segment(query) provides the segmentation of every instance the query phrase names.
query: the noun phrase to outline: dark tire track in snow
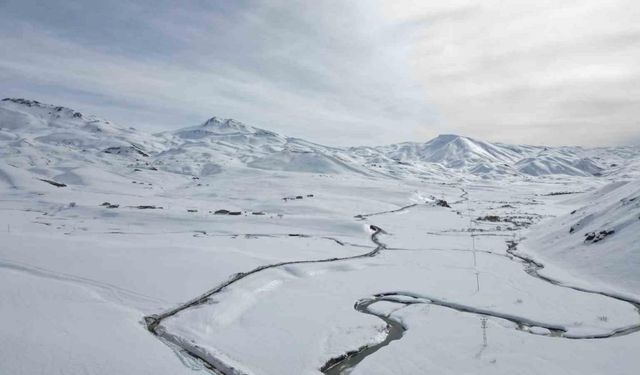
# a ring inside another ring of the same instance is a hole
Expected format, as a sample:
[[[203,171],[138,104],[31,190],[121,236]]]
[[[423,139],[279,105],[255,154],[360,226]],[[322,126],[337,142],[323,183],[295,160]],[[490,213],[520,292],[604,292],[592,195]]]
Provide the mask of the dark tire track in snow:
[[[232,367],[227,365],[222,361],[198,346],[168,332],[161,324],[163,320],[175,315],[184,310],[206,303],[210,297],[224,290],[233,284],[247,277],[265,270],[276,268],[288,265],[305,264],[312,264],[336,262],[371,257],[378,255],[387,246],[379,240],[378,235],[387,233],[381,228],[374,225],[369,225],[369,229],[373,231],[369,239],[376,245],[374,249],[366,253],[345,257],[336,257],[324,259],[312,260],[288,261],[259,266],[249,271],[234,274],[229,279],[204,293],[172,309],[166,311],[160,314],[156,314],[144,317],[144,322],[148,331],[170,345],[177,347],[185,353],[202,362],[209,369],[216,373],[227,375],[239,375],[244,373]]]
[[[418,203],[414,203],[406,206],[401,207],[397,209],[384,211],[377,212],[366,214],[361,214],[354,216],[357,219],[363,220],[367,218],[368,217],[386,214],[401,212],[417,206],[419,205]]]

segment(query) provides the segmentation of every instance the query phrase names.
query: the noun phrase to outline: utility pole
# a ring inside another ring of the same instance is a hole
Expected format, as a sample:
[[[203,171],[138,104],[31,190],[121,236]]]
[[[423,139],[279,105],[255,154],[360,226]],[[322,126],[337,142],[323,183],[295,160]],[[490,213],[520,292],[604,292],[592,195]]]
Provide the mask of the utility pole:
[[[476,359],[479,359],[484,351],[488,345],[487,332],[487,317],[482,315],[481,320],[481,325],[483,340],[482,346],[478,352],[475,356]]]
[[[488,343],[487,336],[487,319],[486,317],[482,317],[481,320],[481,325],[483,332],[483,347],[487,347]]]
[[[471,214],[470,205],[470,200],[467,193],[467,209],[469,220],[469,232],[471,237],[472,243],[473,266],[476,279],[476,293],[480,292],[479,272],[477,266],[477,256],[475,240],[474,225],[473,219]]]

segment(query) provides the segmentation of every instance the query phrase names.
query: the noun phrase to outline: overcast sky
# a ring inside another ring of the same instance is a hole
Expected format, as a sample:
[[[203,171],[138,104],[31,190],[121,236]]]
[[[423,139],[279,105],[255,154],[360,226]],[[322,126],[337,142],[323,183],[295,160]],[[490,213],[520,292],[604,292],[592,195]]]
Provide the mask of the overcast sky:
[[[158,131],[199,124],[211,116],[230,117],[249,124],[331,145],[383,144],[404,141],[425,141],[440,133],[453,133],[494,141],[535,144],[606,145],[640,143],[640,3],[636,0],[558,0],[336,1],[212,1],[0,0],[0,96],[30,98],[91,113],[123,125]]]

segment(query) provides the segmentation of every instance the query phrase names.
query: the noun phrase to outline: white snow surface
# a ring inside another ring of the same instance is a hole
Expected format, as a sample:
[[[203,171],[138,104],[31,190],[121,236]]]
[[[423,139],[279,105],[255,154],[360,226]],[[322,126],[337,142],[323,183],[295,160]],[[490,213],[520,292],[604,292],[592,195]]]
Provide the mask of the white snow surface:
[[[529,233],[530,240],[526,242],[526,250],[560,268],[546,270],[547,275],[567,273],[574,279],[589,278],[591,283],[597,281],[601,289],[640,299],[640,278],[638,272],[640,265],[640,181],[634,180],[613,182],[597,190],[581,194],[562,203],[570,207],[579,207],[537,227]],[[602,231],[615,232],[600,241],[590,241],[587,236],[591,233],[597,235]]]
[[[442,135],[426,143],[406,143],[376,147],[335,148],[285,136],[228,119],[212,118],[201,125],[152,135],[71,110],[24,99],[0,100],[0,302],[0,374],[186,374],[208,370],[203,360],[226,374],[360,374],[635,374],[640,366],[640,272],[640,149],[636,147],[599,148],[520,146],[490,143],[453,135]],[[342,372],[326,369],[326,363],[368,346],[380,349],[362,355]],[[392,342],[385,342],[391,328],[382,317],[405,329]],[[144,319],[161,316],[153,335]],[[374,300],[365,314],[357,304]]]

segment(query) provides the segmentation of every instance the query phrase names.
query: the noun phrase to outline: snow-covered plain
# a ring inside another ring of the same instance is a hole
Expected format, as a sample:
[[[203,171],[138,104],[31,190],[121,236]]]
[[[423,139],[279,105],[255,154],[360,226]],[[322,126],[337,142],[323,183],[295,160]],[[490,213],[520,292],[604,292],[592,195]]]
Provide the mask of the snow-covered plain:
[[[640,366],[640,165],[640,149],[631,147],[587,149],[494,144],[446,134],[426,143],[407,143],[377,147],[334,148],[292,138],[230,120],[213,118],[201,125],[153,135],[123,127],[65,108],[19,99],[0,101],[0,317],[0,374],[64,373],[69,374],[187,374],[197,370],[234,374],[544,374],[635,374]]]

